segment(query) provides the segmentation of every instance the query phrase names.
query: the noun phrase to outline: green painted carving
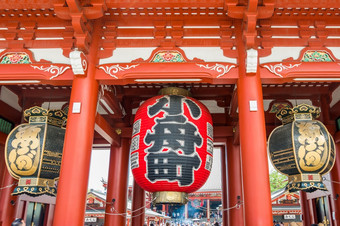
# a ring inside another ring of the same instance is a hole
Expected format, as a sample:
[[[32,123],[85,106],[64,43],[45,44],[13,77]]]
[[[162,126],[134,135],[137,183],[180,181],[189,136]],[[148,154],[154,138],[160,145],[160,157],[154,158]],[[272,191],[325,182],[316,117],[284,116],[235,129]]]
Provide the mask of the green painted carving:
[[[185,62],[184,58],[183,57],[180,52],[171,50],[169,51],[161,51],[157,52],[153,58],[150,62],[161,63],[172,63]]]
[[[0,57],[0,64],[30,64],[32,63],[28,54],[24,52],[8,52],[6,53]]]
[[[334,61],[330,55],[326,51],[320,50],[309,50],[304,53],[304,54],[301,61],[304,62],[332,62]]]

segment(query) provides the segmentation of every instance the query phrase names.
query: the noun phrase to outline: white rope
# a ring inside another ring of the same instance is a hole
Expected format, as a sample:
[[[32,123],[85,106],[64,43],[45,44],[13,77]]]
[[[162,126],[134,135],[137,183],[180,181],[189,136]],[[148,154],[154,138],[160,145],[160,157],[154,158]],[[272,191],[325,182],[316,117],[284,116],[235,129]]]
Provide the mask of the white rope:
[[[323,180],[328,181],[333,183],[340,184],[340,182],[327,179],[324,177],[323,176]]]
[[[140,216],[143,214],[145,214],[145,210],[144,208],[150,203],[154,201],[157,197],[155,197],[155,198],[142,207],[139,208],[135,210],[131,211],[131,214],[140,210],[143,209],[142,213],[135,215],[131,215],[130,217],[132,218]],[[120,216],[127,217],[128,215],[128,213],[120,213],[115,210],[113,206],[111,209],[111,211],[115,211],[117,213],[110,213],[105,211],[106,216],[107,215],[116,216]],[[237,203],[237,204],[229,208],[227,208],[219,210],[220,211],[228,211],[235,208],[239,209],[243,203]],[[93,208],[88,205],[86,206],[93,210],[99,213],[101,213],[102,212],[98,210]],[[204,209],[202,210],[207,210],[207,209],[208,208],[202,207],[206,209]],[[196,207],[195,209],[197,209]]]
[[[219,211],[228,211],[235,208],[239,209],[241,206],[242,204],[243,206],[243,202],[239,203],[237,203],[237,204],[233,206],[228,208],[222,209]]]
[[[156,200],[157,197],[154,198],[154,199],[148,202],[145,202],[147,203],[143,206],[137,209],[132,211],[131,209],[131,213],[133,213],[145,208],[147,205],[151,203],[155,200]],[[119,213],[118,210],[117,212],[113,206],[111,209],[111,211],[114,211],[118,213],[116,214],[127,214],[125,213]]]
[[[131,211],[131,214],[140,210],[143,209],[143,212],[142,213],[135,216],[133,217],[139,216],[143,214],[145,210],[144,209],[147,205],[154,201],[157,197],[154,198],[154,199],[148,202],[143,206],[135,210]],[[127,213],[119,213],[113,206],[111,209],[112,212],[114,211],[117,213],[114,213],[105,212],[105,214],[110,215],[116,215],[123,216],[127,216]],[[98,210],[93,208],[88,205],[86,206],[89,207],[91,209],[96,211],[97,212],[101,212]],[[112,202],[109,203],[112,204]]]
[[[106,215],[117,216],[121,216],[126,217],[129,215],[126,213],[111,213],[105,212]],[[137,215],[130,216],[130,218],[132,218],[140,216],[144,214],[145,214],[145,210],[143,210],[142,213],[141,213]],[[98,210],[91,207],[87,205],[87,207],[88,207],[96,212],[100,213],[102,212]]]
[[[14,182],[13,184],[5,186],[5,187],[0,188],[0,190],[1,190],[12,187],[12,186],[17,185],[17,182]]]

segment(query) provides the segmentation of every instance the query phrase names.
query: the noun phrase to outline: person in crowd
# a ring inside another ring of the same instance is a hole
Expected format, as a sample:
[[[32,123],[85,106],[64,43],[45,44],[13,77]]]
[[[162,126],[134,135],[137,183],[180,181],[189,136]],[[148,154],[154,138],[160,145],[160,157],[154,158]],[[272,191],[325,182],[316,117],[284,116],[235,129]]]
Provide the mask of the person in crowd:
[[[26,225],[25,221],[21,218],[19,218],[15,219],[12,223],[11,226],[26,226]]]

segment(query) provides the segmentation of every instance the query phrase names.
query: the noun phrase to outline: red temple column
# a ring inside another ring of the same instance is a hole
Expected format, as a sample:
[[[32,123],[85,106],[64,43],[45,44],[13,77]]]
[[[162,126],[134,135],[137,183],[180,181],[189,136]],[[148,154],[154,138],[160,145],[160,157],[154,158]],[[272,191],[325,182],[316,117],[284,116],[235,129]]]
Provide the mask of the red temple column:
[[[137,184],[135,180],[134,179],[133,190],[132,208],[131,221],[131,226],[137,226],[144,225],[145,217],[145,191]]]
[[[243,198],[242,191],[242,182],[241,167],[240,150],[239,145],[233,145],[233,137],[227,137],[227,149],[228,171],[228,185],[229,203],[228,207],[230,208],[242,202]],[[230,226],[234,225],[243,226],[244,224],[243,207],[242,206],[235,208],[229,210],[229,215],[228,217]]]
[[[92,41],[88,56],[88,73],[84,76],[75,76],[72,85],[72,90],[70,100],[70,107],[68,116],[60,174],[54,219],[53,226],[78,225],[83,225],[84,223],[88,181],[92,146],[93,142],[95,121],[95,117],[97,109],[98,89],[98,83],[95,79],[95,73],[97,61],[98,37],[96,29],[100,28],[100,24],[95,23],[95,34]]]
[[[334,211],[336,213],[334,213],[336,225],[340,226],[340,131],[339,131],[335,134],[334,138],[336,145],[336,154],[335,163],[332,170],[331,169],[330,176],[332,181],[331,183],[333,195]]]
[[[162,213],[164,213],[166,215],[167,214],[166,207],[163,203],[162,208]]]
[[[2,137],[2,135],[6,135],[0,132],[0,157],[1,155],[0,160],[0,187],[1,185],[1,184],[6,173],[7,169],[6,162],[5,164],[4,149],[4,145],[6,141],[7,135]]]
[[[12,196],[11,194],[15,186],[13,185],[16,181],[9,173],[7,169],[5,169],[5,171],[2,183],[0,183],[1,185],[2,190],[0,190],[0,225],[6,226],[7,225],[11,225],[12,222],[15,218],[15,208],[17,197],[18,196]]]
[[[225,146],[221,146],[221,174],[222,192],[222,209],[224,209],[222,212],[222,221],[224,226],[228,225],[228,211],[226,210],[224,210],[228,208],[228,198],[227,179],[227,175],[226,177],[227,172],[226,161],[227,161],[226,156],[226,148]]]
[[[303,226],[310,226],[311,224],[311,216],[310,212],[309,205],[307,198],[307,196],[306,192],[302,191],[300,191],[300,203],[302,212]]]
[[[272,215],[271,196],[269,181],[268,160],[266,142],[266,135],[261,81],[259,73],[247,74],[245,66],[246,56],[243,40],[239,37],[238,46],[239,53],[238,57],[239,69],[239,78],[237,83],[239,115],[240,143],[242,158],[242,164],[245,220],[245,224],[255,226],[271,225],[273,221]]]
[[[207,213],[206,211],[207,215],[207,221],[210,222],[210,200],[209,199],[205,200],[207,201]]]
[[[0,225],[10,225],[13,220],[14,220],[15,216],[15,212],[17,196],[12,196],[11,194],[15,186],[14,184],[16,181],[9,173],[6,166],[4,155],[4,151],[5,147],[4,146],[6,142],[7,136],[8,135],[0,132],[0,155],[1,153],[0,162],[0,168],[1,166],[0,173],[0,201]]]
[[[127,202],[128,180],[129,151],[129,140],[124,137],[121,141],[121,147],[116,147],[112,146],[110,154],[110,162],[108,178],[107,198],[106,199],[107,203],[106,208],[105,222],[105,226],[120,225],[126,225]]]

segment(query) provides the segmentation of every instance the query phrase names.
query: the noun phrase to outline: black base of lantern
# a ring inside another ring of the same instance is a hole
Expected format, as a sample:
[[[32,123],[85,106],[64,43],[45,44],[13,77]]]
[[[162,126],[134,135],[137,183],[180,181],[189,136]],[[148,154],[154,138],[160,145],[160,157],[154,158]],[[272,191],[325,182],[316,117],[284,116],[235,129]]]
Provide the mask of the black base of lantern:
[[[37,196],[44,195],[44,194],[52,196],[56,196],[57,192],[56,188],[55,187],[41,186],[17,186],[14,190],[12,194],[13,195],[17,195],[26,194],[30,196]]]
[[[294,183],[289,183],[286,187],[289,192],[302,191],[309,192],[313,192],[317,190],[320,190],[327,191],[327,189],[325,185],[321,182],[292,182]]]

